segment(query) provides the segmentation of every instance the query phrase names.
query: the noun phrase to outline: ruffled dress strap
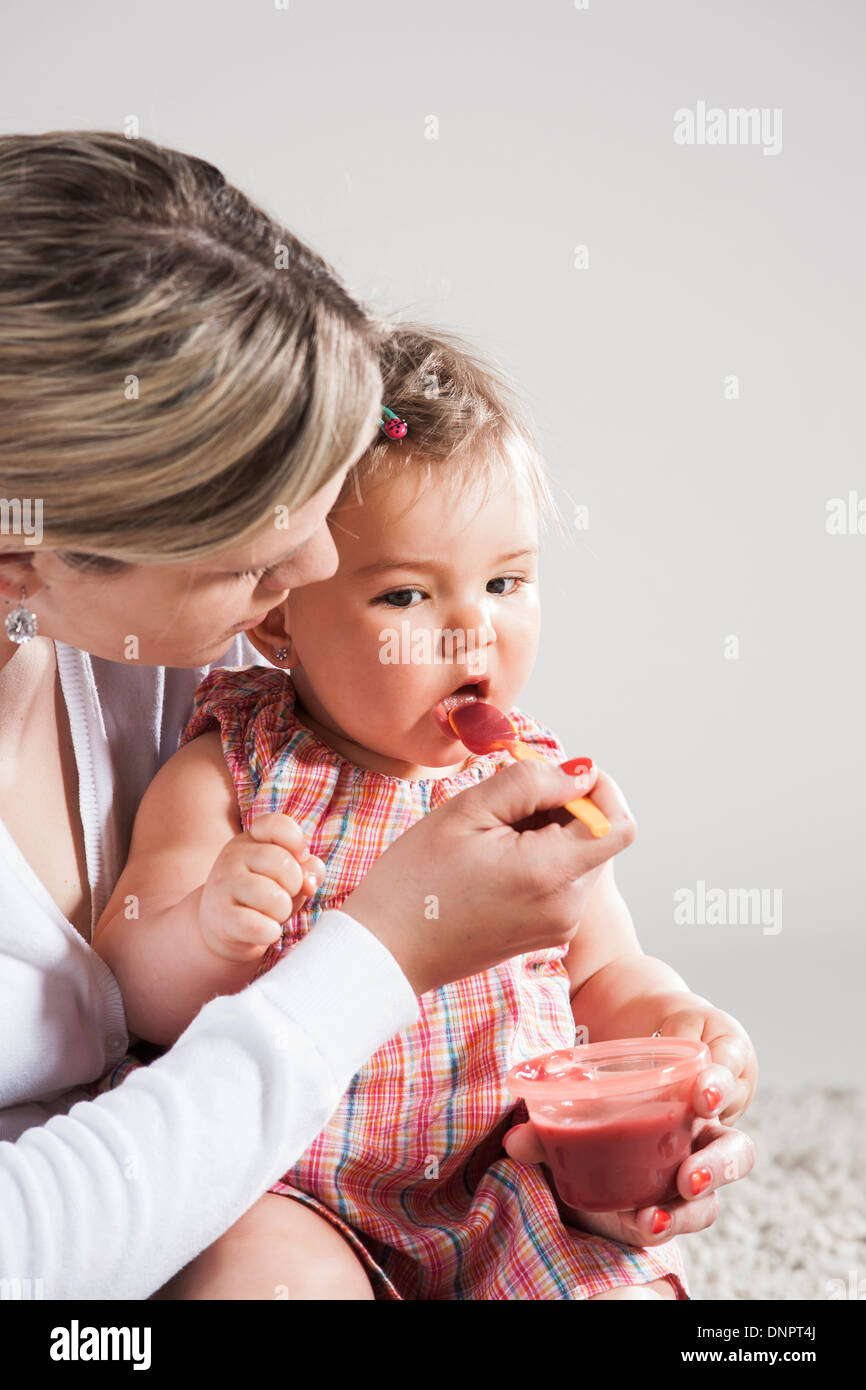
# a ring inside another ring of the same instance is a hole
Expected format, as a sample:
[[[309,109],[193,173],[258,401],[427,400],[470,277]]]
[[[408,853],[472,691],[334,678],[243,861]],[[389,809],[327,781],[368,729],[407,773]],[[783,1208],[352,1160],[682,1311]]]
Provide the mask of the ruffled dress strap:
[[[290,738],[297,727],[297,720],[293,712],[295,693],[288,673],[265,667],[223,668],[211,671],[200,684],[194,698],[193,711],[181,736],[180,747],[214,727],[219,728],[223,754],[234,781],[243,824],[247,827],[250,809],[274,756],[274,750]]]

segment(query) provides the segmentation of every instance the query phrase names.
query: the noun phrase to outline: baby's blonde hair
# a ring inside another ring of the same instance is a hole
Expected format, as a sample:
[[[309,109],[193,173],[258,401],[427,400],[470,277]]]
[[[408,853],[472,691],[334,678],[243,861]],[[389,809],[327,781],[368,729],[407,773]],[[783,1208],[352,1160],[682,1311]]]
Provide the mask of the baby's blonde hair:
[[[408,424],[406,437],[394,441],[381,432],[348,475],[337,503],[338,507],[354,495],[362,498],[364,483],[375,484],[410,467],[420,469],[428,480],[444,466],[466,485],[481,480],[485,499],[501,474],[501,467],[524,483],[534,502],[539,519],[548,519],[561,526],[561,519],[550,489],[550,481],[524,405],[513,383],[501,367],[453,331],[412,322],[381,326],[382,338],[379,359],[385,405]]]

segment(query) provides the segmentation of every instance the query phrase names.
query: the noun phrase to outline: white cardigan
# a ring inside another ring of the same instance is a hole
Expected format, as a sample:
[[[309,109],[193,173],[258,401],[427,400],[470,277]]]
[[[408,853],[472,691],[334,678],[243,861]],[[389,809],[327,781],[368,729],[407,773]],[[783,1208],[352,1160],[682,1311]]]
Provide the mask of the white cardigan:
[[[418,1001],[396,961],[371,933],[344,912],[329,911],[283,961],[236,996],[211,1000],[165,1057],[131,1074],[117,1090],[86,1102],[82,1087],[104,1074],[126,1051],[128,1036],[122,999],[112,972],[60,911],[0,821],[0,1290],[5,1297],[144,1299],[232,1224],[304,1151],[332,1114],[355,1072],[390,1036],[417,1021]],[[209,669],[142,668],[100,660],[57,642],[58,666],[74,744],[94,926],[125,863],[135,811],[151,778],[176,749],[198,683]],[[215,665],[262,664],[262,659],[241,636]]]

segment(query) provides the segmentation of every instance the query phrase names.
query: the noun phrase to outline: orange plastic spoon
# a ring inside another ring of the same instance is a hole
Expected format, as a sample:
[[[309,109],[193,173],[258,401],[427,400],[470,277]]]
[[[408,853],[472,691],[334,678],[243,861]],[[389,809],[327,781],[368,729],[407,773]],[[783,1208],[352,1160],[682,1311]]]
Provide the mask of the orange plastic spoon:
[[[448,711],[448,720],[457,736],[472,753],[482,754],[505,748],[517,759],[546,759],[519,739],[513,722],[495,706],[486,701],[470,700]],[[610,831],[610,822],[588,797],[581,797],[565,803],[565,809],[586,825],[595,838],[605,837]]]

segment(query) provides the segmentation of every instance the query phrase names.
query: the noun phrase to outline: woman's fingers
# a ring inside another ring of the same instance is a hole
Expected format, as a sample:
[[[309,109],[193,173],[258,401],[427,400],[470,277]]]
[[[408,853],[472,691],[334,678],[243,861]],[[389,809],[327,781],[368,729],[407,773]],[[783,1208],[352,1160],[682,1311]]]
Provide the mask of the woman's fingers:
[[[591,791],[591,798],[610,823],[613,831],[625,839],[625,843],[631,844],[636,834],[636,824],[621,790],[612,778],[602,770],[598,769]]]
[[[713,1224],[719,1213],[719,1199],[716,1191],[709,1191],[703,1197],[687,1202],[678,1198],[658,1206],[640,1209],[633,1214],[623,1214],[624,1227],[628,1233],[628,1243],[642,1246],[660,1245],[678,1235],[704,1230]]]
[[[722,1015],[724,1022],[720,1033],[704,1036],[710,1048],[714,1064],[719,1063],[731,1073],[734,1083],[718,1111],[718,1118],[729,1124],[735,1123],[745,1111],[751,1102],[757,1085],[758,1067],[756,1053],[750,1039],[742,1030],[736,1031],[728,1015]]]
[[[750,1070],[747,1062],[742,1075],[732,1074],[730,1068],[713,1063],[699,1076],[694,1089],[692,1099],[693,1107],[700,1118],[716,1118],[726,1124],[732,1124],[743,1114],[749,1103],[755,1086],[750,1078]]]
[[[714,1062],[698,1076],[692,1094],[692,1105],[697,1115],[702,1118],[716,1116],[729,1107],[739,1090],[735,1076],[728,1067]]]
[[[705,1229],[715,1221],[719,1208],[718,1189],[746,1175],[755,1164],[755,1149],[750,1137],[741,1132],[714,1122],[708,1122],[693,1141],[695,1150],[678,1170],[677,1183],[681,1198],[656,1206],[639,1209],[632,1217],[624,1215],[625,1227],[632,1227],[639,1244],[659,1244],[678,1235]]]
[[[677,1177],[678,1189],[684,1198],[691,1199],[713,1189],[738,1180],[750,1172],[756,1163],[756,1148],[750,1137],[740,1130],[712,1120],[703,1123],[692,1139],[693,1153],[681,1164]]]
[[[635,839],[635,825],[617,787],[600,772],[592,796],[613,827],[610,834],[597,840],[572,816],[569,824],[545,823],[539,829],[522,832],[515,827],[541,812],[556,812],[577,795],[576,781],[550,761],[530,759],[514,763],[441,804],[399,836],[371,866],[365,878],[344,901],[343,910],[376,935],[397,960],[418,995],[452,980],[468,977],[523,952],[565,944],[572,939],[603,864]],[[430,932],[431,907],[436,917],[437,931]]]
[[[686,1007],[677,1011],[664,1021],[663,1032],[665,1037],[672,1036],[702,1039],[709,1048],[712,1061],[697,1083],[693,1095],[693,1103],[698,1114],[705,1117],[715,1115],[725,1123],[732,1124],[744,1113],[750,1103],[756,1087],[758,1070],[756,1053],[752,1042],[739,1023],[728,1014],[715,1008]],[[722,1094],[720,1099],[715,1093],[720,1090]]]
[[[566,802],[582,794],[587,785],[585,777],[578,782],[552,762],[533,759],[519,762],[503,768],[484,784],[483,802],[479,796],[470,800],[472,789],[467,790],[463,809],[478,818],[477,806],[482,805],[489,825],[504,824],[513,827],[525,827],[531,820],[535,825],[545,821],[544,813],[554,813],[566,835],[548,836],[543,829],[533,836],[533,852],[541,858],[545,869],[560,883],[572,881],[632,843],[636,834],[636,826],[619,789],[603,772],[598,771],[591,797],[612,825],[609,835],[596,839],[579,820],[568,813],[564,822],[559,814]]]
[[[581,793],[588,796],[598,777],[598,770],[592,758],[587,756],[580,756],[564,761],[558,765],[561,769],[573,777],[586,779],[586,790]]]
[[[580,1228],[637,1246],[662,1244],[676,1235],[703,1230],[713,1224],[720,1209],[717,1189],[748,1174],[754,1165],[756,1156],[753,1141],[742,1132],[713,1121],[704,1122],[693,1138],[693,1152],[681,1165],[677,1174],[678,1198],[632,1212],[590,1213],[563,1207],[569,1221]],[[515,1127],[506,1134],[503,1145],[509,1156],[516,1161],[529,1164],[545,1162],[544,1151],[530,1122]]]
[[[529,1164],[541,1163],[545,1161],[545,1154],[542,1146],[531,1123],[524,1123],[515,1127],[506,1134],[503,1141],[503,1146],[507,1154],[517,1162]]]
[[[630,1244],[642,1243],[632,1238],[635,1234],[634,1225],[632,1221],[627,1232],[622,1213],[589,1213],[566,1206],[553,1189],[559,1213],[564,1223],[577,1228],[583,1232],[599,1235],[605,1238]]]
[[[719,1211],[718,1193],[712,1192],[699,1200],[688,1203],[678,1198],[659,1206],[654,1206],[630,1212],[606,1213],[592,1213],[561,1205],[561,1212],[567,1223],[581,1230],[636,1247],[662,1245],[675,1236],[705,1229],[714,1223]]]
[[[590,796],[598,776],[598,770],[590,758],[580,757],[558,764],[559,769],[575,779],[569,800]],[[563,803],[547,809],[537,810],[530,815],[513,824],[513,828],[522,832],[529,830],[537,830],[551,823],[555,823],[564,826],[570,825],[574,817]],[[586,836],[590,839],[590,832],[586,831]]]
[[[752,1170],[756,1160],[756,1151],[752,1139],[743,1131],[711,1121],[702,1124],[693,1137],[693,1151],[682,1163],[678,1172],[678,1189],[684,1198],[693,1200],[705,1191],[738,1180]],[[516,1161],[529,1164],[546,1163],[544,1150],[531,1121],[517,1125],[507,1132],[502,1143],[507,1154]]]

